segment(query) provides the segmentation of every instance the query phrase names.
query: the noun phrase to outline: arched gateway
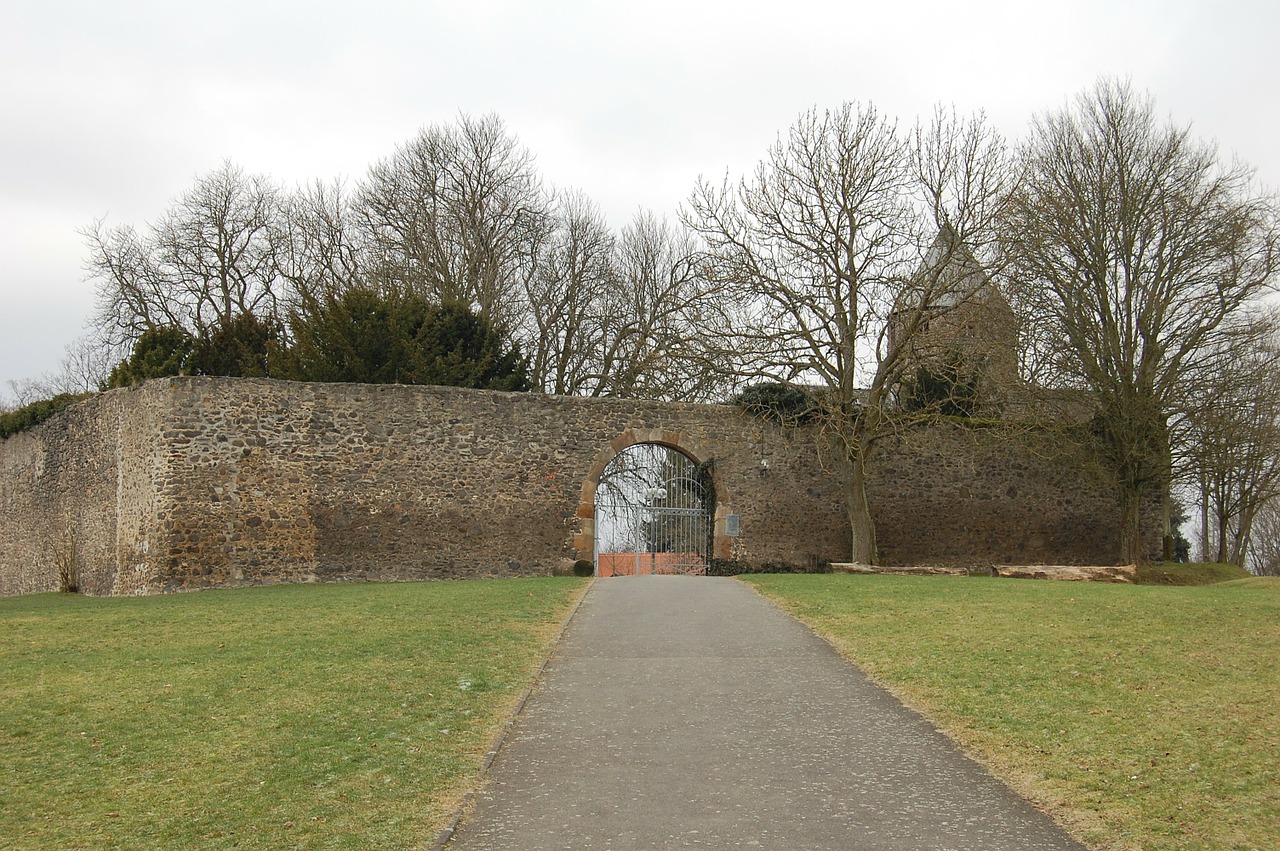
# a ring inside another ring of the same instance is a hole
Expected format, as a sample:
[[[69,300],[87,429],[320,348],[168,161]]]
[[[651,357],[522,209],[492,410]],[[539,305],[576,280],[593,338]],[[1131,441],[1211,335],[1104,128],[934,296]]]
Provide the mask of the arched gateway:
[[[579,563],[590,562],[597,576],[663,573],[705,574],[713,559],[728,557],[732,542],[726,532],[726,519],[731,516],[730,503],[723,484],[716,481],[713,461],[681,433],[657,430],[627,429],[597,455],[584,482],[578,511],[579,531],[574,540]]]
[[[595,531],[596,545],[594,571],[597,576],[660,574],[705,575],[710,564],[715,489],[710,476],[710,465],[698,464],[679,451],[655,444],[638,444],[619,453],[606,467],[596,491]]]

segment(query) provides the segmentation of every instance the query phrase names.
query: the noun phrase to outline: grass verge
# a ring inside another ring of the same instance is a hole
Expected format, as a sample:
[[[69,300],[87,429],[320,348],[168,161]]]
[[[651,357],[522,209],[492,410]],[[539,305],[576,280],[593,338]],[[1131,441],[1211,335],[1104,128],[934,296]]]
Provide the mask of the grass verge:
[[[0,837],[5,848],[404,848],[429,846],[483,760],[484,752],[531,678],[584,582],[575,578],[458,582],[284,586],[129,599],[42,595],[0,601]]]
[[[1280,847],[1280,579],[1251,579],[1193,588],[938,577],[777,575],[750,577],[747,581],[804,620],[871,675],[927,716],[1026,796],[1046,807],[1080,838],[1094,847],[1120,849],[1262,849]]]
[[[1195,563],[1183,564],[1171,563],[1140,565],[1137,570],[1137,584],[1177,585],[1204,585],[1250,578],[1252,574],[1239,565],[1218,563]]]

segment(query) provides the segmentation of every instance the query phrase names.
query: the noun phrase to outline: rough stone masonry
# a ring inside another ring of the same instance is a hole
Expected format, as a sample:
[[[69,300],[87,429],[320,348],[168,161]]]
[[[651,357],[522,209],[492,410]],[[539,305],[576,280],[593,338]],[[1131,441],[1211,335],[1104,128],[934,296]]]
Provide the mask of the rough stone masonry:
[[[750,417],[733,406],[562,397],[418,386],[296,383],[270,380],[180,377],[94,395],[38,427],[0,442],[0,594],[56,590],[58,562],[76,564],[82,592],[101,595],[138,594],[257,583],[543,575],[571,571],[576,560],[593,558],[595,486],[613,455],[636,443],[663,443],[710,467],[715,493],[714,557],[752,566],[812,566],[847,560],[850,546],[840,463],[814,432]],[[893,564],[1111,564],[1117,535],[1115,497],[1083,438],[1067,439],[1060,430],[1003,435],[944,423],[891,440],[873,463],[871,496],[884,561]],[[741,520],[737,537],[725,534],[730,514]]]

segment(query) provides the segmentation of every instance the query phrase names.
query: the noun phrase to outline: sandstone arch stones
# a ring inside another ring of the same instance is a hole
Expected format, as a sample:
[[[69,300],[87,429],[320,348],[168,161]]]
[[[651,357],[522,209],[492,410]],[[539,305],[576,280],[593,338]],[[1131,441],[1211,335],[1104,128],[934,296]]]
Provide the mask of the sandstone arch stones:
[[[730,560],[734,557],[734,539],[738,535],[729,535],[726,528],[727,518],[734,514],[733,501],[729,488],[714,472],[715,457],[689,436],[679,431],[657,429],[629,428],[609,442],[596,456],[588,471],[582,486],[577,513],[579,531],[572,542],[578,560],[592,561],[596,542],[594,524],[597,490],[602,475],[612,460],[620,453],[633,446],[647,444],[663,446],[683,454],[695,464],[711,464],[715,505],[714,509],[711,554],[713,559]]]

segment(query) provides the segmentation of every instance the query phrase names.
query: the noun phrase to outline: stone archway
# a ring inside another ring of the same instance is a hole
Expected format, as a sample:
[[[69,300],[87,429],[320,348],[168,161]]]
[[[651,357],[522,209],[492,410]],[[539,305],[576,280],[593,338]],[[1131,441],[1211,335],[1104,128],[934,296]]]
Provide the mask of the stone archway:
[[[658,429],[633,429],[622,432],[611,441],[609,446],[598,453],[590,467],[581,488],[572,545],[577,562],[594,562],[596,539],[596,497],[601,478],[609,464],[618,454],[631,447],[642,444],[650,444],[669,448],[684,455],[696,464],[704,464],[712,460],[708,453],[682,433]],[[726,535],[726,519],[732,512],[732,498],[712,468],[710,479],[714,492],[714,505],[711,555],[713,559],[729,559],[732,555],[732,539]]]
[[[602,473],[595,500],[595,576],[602,577],[621,575],[663,574],[705,575],[712,563],[711,542],[713,530],[714,490],[708,465],[699,464],[680,451],[654,443],[639,443],[619,452]]]

